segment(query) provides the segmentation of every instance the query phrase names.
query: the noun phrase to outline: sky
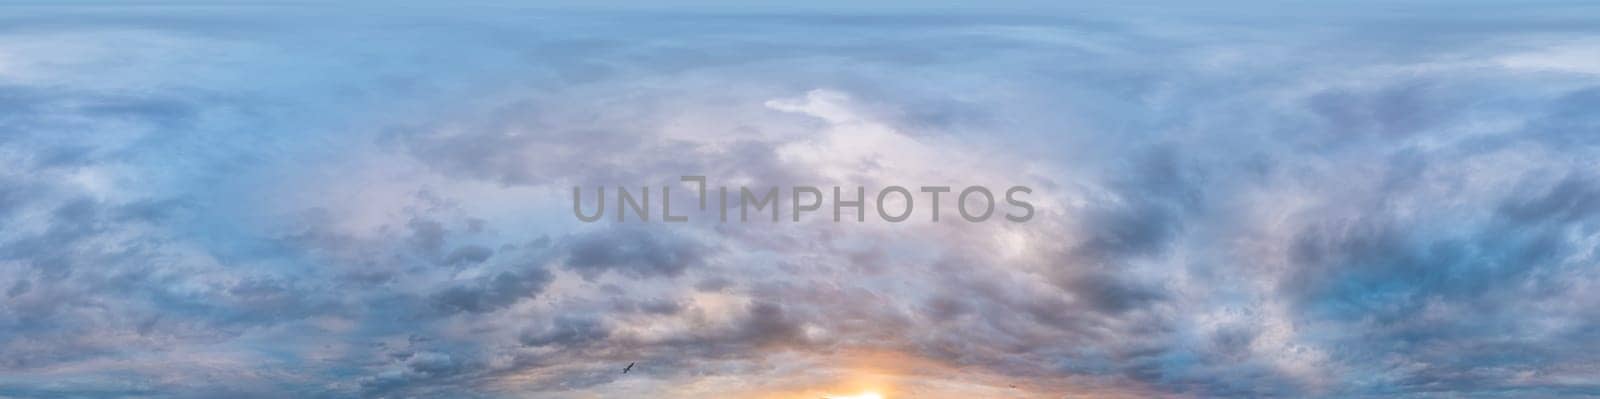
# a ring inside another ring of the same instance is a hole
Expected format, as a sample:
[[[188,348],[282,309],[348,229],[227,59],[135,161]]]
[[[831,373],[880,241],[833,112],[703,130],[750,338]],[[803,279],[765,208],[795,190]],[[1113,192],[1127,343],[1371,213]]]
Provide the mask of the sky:
[[[549,398],[1576,397],[1600,395],[1600,66],[1600,8],[1574,3],[1334,6],[1310,2],[1234,2],[1206,8],[1149,2],[1117,8],[1014,3],[761,6],[696,1],[654,6],[478,3],[462,7],[256,3],[28,3],[0,6],[0,398]],[[942,221],[788,222],[582,222],[572,214],[572,187],[680,187],[685,175],[706,176],[712,186],[1027,186],[1037,215],[1027,222],[965,222],[946,201]]]

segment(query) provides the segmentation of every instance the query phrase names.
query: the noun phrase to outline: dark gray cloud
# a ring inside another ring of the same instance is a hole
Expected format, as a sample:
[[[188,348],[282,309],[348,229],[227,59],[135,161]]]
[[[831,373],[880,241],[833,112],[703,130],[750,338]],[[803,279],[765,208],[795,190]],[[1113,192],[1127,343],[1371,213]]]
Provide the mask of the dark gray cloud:
[[[533,298],[540,294],[553,278],[549,272],[540,267],[530,267],[526,270],[501,272],[488,278],[482,278],[472,282],[448,288],[432,295],[432,301],[439,307],[448,311],[462,311],[480,313],[501,309],[525,298]]]
[[[562,265],[591,280],[608,271],[636,278],[653,277],[675,277],[704,262],[714,248],[687,236],[685,232],[663,229],[621,227],[579,234],[563,246],[567,255]]]
[[[530,346],[558,346],[564,348],[580,347],[589,343],[606,339],[611,331],[599,321],[593,319],[565,317],[556,319],[553,324],[543,331],[526,333],[520,340],[522,344]]]

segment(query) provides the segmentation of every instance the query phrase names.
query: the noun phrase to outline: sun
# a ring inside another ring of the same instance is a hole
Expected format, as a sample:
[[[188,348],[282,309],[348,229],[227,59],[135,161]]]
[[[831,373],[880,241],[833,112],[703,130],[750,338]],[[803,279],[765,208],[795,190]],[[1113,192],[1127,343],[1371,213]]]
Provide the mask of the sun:
[[[884,397],[878,393],[869,391],[854,395],[843,395],[825,396],[824,399],[884,399]]]

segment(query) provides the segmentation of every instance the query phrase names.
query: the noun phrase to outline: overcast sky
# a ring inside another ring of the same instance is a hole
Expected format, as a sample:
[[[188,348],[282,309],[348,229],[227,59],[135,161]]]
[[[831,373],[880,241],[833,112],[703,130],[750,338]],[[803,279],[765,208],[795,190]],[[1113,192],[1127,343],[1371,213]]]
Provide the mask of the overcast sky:
[[[691,1],[694,12],[619,6],[324,7],[286,2],[203,6],[172,2],[140,7],[0,6],[0,397],[112,397],[813,398],[874,392],[886,398],[1240,396],[1323,397],[1600,396],[1600,63],[1600,8],[1578,6],[1415,5],[1348,8],[1294,2],[1241,2],[1219,7],[1029,7],[1030,3],[779,7]],[[946,202],[942,221],[834,223],[826,216],[786,223],[583,223],[572,215],[571,187],[675,185],[682,175],[705,175],[714,186],[1029,185],[1037,216],[1027,223],[961,221]]]

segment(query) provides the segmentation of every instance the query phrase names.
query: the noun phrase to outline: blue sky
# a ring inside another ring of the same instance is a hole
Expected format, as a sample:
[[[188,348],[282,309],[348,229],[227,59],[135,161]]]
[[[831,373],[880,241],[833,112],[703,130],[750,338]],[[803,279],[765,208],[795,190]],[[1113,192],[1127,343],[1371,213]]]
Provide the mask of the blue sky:
[[[1600,112],[1600,10],[1579,3],[1345,6],[1255,1],[1202,9],[1154,3],[1117,7],[1046,6],[1032,3],[776,7],[690,1],[678,9],[616,5],[326,6],[297,3],[202,5],[181,2],[114,7],[99,3],[0,6],[0,345],[0,397],[705,397],[812,398],[874,392],[886,397],[1555,397],[1600,395]],[[571,214],[570,187],[671,185],[685,174],[749,186],[1028,185],[1039,215],[1027,223],[907,222],[691,223],[581,223]]]

